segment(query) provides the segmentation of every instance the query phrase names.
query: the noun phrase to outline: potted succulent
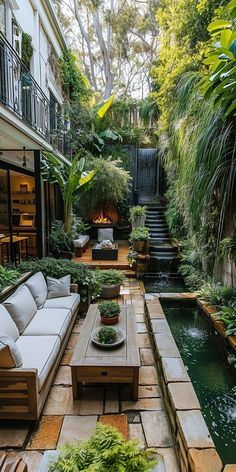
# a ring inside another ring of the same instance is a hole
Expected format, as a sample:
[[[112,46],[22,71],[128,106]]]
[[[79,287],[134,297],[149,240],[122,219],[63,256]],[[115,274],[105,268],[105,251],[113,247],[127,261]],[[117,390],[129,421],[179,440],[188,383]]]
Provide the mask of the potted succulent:
[[[146,206],[142,206],[138,205],[130,208],[129,212],[130,216],[130,221],[132,225],[132,229],[133,228],[143,227],[145,224],[146,214],[147,208]]]
[[[117,303],[113,302],[105,301],[98,305],[99,313],[100,311],[101,320],[104,324],[111,325],[117,323],[119,319],[120,311],[120,307]]]
[[[130,238],[134,250],[138,253],[142,253],[147,254],[149,249],[149,230],[147,227],[143,226],[143,227],[134,228],[131,233]]]
[[[97,336],[98,340],[101,344],[114,344],[117,339],[117,333],[115,329],[110,327],[102,327],[98,332]]]
[[[102,287],[101,295],[101,298],[106,299],[114,298],[119,296],[121,283],[122,284],[123,283],[125,278],[122,272],[118,270],[114,270],[110,269],[111,270],[101,270],[97,271],[97,278]]]

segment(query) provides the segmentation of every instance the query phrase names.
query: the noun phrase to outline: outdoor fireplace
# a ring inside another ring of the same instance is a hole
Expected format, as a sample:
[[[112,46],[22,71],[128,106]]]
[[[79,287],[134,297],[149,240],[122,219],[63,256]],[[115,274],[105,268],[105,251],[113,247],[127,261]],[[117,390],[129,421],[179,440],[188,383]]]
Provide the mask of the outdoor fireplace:
[[[105,208],[98,208],[94,210],[92,217],[92,222],[94,225],[101,226],[113,226],[117,224],[118,222],[118,214],[116,209],[113,205]]]

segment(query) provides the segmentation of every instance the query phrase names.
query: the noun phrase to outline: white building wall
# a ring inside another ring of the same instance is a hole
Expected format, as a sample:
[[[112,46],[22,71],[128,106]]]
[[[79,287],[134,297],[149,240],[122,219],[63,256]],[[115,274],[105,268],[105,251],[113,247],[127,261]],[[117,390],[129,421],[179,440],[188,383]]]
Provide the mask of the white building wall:
[[[11,15],[9,15],[10,7],[15,17],[17,23],[21,29],[32,37],[32,43],[34,50],[34,52],[31,64],[31,72],[35,79],[49,99],[50,89],[59,103],[63,102],[62,90],[56,79],[54,74],[48,61],[51,49],[51,44],[58,57],[61,57],[65,44],[61,37],[61,33],[55,21],[51,17],[45,3],[45,0],[17,0],[17,2],[12,3],[8,3],[7,26],[7,38],[11,43],[12,41]]]

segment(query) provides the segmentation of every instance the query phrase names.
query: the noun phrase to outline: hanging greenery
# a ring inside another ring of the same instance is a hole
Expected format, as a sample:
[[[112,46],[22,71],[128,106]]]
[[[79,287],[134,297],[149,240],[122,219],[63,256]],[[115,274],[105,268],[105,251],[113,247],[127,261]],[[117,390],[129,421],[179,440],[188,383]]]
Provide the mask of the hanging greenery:
[[[28,34],[24,32],[22,32],[22,60],[28,67],[29,65],[29,64],[33,55],[32,37]]]
[[[69,49],[64,51],[62,56],[59,60],[59,63],[61,71],[61,77],[63,89],[68,98],[72,102],[83,102],[85,99],[88,103],[91,92],[90,87],[87,79],[80,69],[78,65],[76,57],[74,53]]]

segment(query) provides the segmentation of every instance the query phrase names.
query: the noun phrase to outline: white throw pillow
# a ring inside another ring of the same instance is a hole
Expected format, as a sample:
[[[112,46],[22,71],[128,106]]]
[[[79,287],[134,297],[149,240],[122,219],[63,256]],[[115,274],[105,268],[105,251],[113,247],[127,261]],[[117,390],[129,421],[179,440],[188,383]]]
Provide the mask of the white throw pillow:
[[[37,272],[26,281],[25,284],[27,286],[31,293],[34,299],[38,309],[42,308],[47,298],[48,291],[46,281],[42,272]]]
[[[0,307],[0,327],[1,333],[10,337],[15,341],[19,338],[19,332],[17,327],[10,315],[7,309],[1,304]]]
[[[23,363],[22,359],[21,354],[18,347],[15,342],[12,338],[8,336],[0,335],[0,368],[9,368],[20,367]]]
[[[98,229],[98,242],[102,242],[104,240],[110,240],[112,242],[114,241],[113,234],[113,228],[102,228]]]
[[[3,302],[3,304],[6,308],[10,314],[18,329],[21,334],[29,323],[35,314],[37,310],[37,306],[29,289],[24,285],[20,285],[17,289],[10,297]]]
[[[58,279],[56,279],[51,277],[47,277],[48,294],[47,298],[49,299],[53,298],[69,296],[71,295],[70,290],[71,277],[72,276],[68,275]]]

